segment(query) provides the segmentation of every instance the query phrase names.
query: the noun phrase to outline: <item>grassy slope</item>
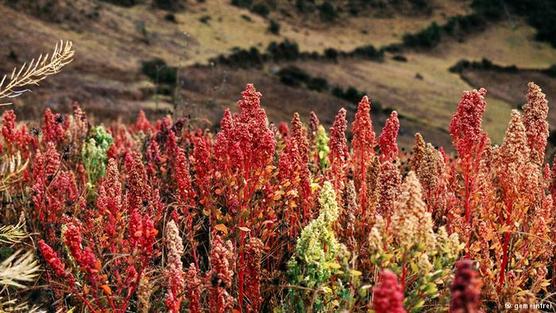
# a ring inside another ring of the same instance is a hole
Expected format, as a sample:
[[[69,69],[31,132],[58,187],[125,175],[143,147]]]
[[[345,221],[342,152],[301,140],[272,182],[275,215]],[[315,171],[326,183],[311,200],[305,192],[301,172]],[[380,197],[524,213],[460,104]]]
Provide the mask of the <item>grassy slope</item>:
[[[76,61],[63,73],[19,101],[31,104],[20,107],[19,113],[32,118],[37,102],[62,103],[61,110],[75,99],[102,118],[118,115],[128,118],[141,107],[165,113],[172,107],[162,100],[157,107],[152,96],[154,86],[139,73],[140,61],[160,56],[171,64],[187,65],[206,62],[209,58],[228,51],[233,47],[265,47],[270,42],[289,38],[299,43],[302,50],[319,51],[329,47],[344,50],[371,43],[377,46],[399,41],[403,33],[416,31],[429,24],[431,19],[441,22],[449,16],[468,12],[467,3],[459,1],[437,1],[432,17],[415,16],[411,17],[373,18],[365,15],[348,19],[344,18],[331,25],[311,21],[307,22],[272,14],[283,26],[280,37],[267,32],[268,21],[245,10],[229,5],[229,0],[214,0],[201,4],[193,3],[183,12],[176,14],[177,24],[164,20],[165,12],[141,5],[128,9],[106,4],[93,8],[84,0],[77,0],[78,5],[85,11],[99,11],[98,19],[77,18],[80,22],[49,23],[0,5],[0,28],[5,35],[1,42],[0,71],[9,71],[12,67],[46,50],[59,38],[73,40],[77,48]],[[356,60],[343,60],[339,64],[308,62],[300,65],[312,73],[327,77],[332,84],[351,85],[367,91],[384,106],[395,108],[410,119],[402,121],[402,141],[407,145],[412,142],[412,132],[422,129],[429,140],[445,146],[450,140],[445,130],[462,90],[473,88],[468,83],[497,91],[504,82],[497,77],[483,76],[463,79],[458,75],[450,73],[446,70],[461,58],[476,60],[486,57],[498,64],[515,64],[520,67],[541,68],[556,63],[556,51],[548,45],[532,41],[534,30],[519,20],[497,24],[463,42],[450,41],[443,43],[432,52],[413,52],[405,54],[410,62],[400,63],[387,58],[384,63]],[[246,82],[254,81],[265,95],[265,104],[272,120],[288,120],[292,112],[299,111],[305,116],[312,108],[320,114],[324,122],[330,123],[337,108],[350,104],[327,95],[281,86],[269,72],[273,69],[236,71],[217,67],[208,71],[191,68],[183,70],[185,103],[179,112],[208,118],[212,123],[219,119],[224,106],[230,105]],[[485,126],[496,142],[500,141],[511,109],[515,106],[515,100],[494,92],[489,94]],[[7,57],[9,51],[17,52],[17,61]],[[377,125],[381,124],[385,116],[377,114]],[[145,26],[147,37],[139,30],[141,22]],[[200,21],[202,16],[211,16],[207,24]],[[556,125],[556,114],[551,114],[552,124]],[[424,80],[415,79],[418,72]],[[246,20],[242,15],[250,16],[251,21]]]
[[[432,52],[423,53],[413,52],[407,54],[408,63],[397,62],[387,58],[384,63],[356,60],[343,61],[338,64],[326,64],[308,63],[299,65],[310,72],[369,92],[371,97],[378,99],[385,106],[397,108],[401,113],[431,126],[446,129],[457,102],[463,90],[467,90],[481,86],[498,90],[507,81],[494,78],[474,80],[478,83],[471,86],[457,74],[451,73],[447,70],[461,59],[479,60],[485,57],[498,64],[508,65],[514,64],[519,67],[534,68],[544,68],[556,63],[556,50],[544,43],[532,42],[534,30],[519,20],[512,26],[508,23],[502,23],[491,27],[483,33],[471,37],[463,42],[450,41],[442,44]],[[496,143],[501,141],[511,109],[515,108],[515,102],[501,96],[499,92],[487,96],[488,104],[484,126]],[[556,114],[551,114],[552,125],[556,125]],[[523,85],[520,91],[526,90],[526,84],[522,78]],[[423,76],[422,80],[416,79],[417,73]],[[553,81],[545,77],[543,81]]]

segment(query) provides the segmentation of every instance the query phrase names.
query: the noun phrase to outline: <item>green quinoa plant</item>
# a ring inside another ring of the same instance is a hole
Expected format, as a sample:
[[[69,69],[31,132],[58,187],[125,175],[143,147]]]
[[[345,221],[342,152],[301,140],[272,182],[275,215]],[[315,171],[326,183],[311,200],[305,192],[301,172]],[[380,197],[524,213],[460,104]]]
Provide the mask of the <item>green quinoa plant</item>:
[[[89,178],[89,186],[92,188],[98,180],[100,178],[104,176],[106,170],[107,158],[107,152],[113,141],[112,137],[103,126],[97,126],[92,128],[89,136],[86,140],[82,148],[81,155],[84,166]]]
[[[331,183],[326,181],[323,186],[319,197],[320,211],[319,216],[308,224],[302,231],[297,243],[294,253],[287,265],[290,288],[288,295],[288,302],[286,308],[299,312],[306,312],[310,311],[323,312],[328,312],[339,306],[340,302],[337,298],[345,294],[345,285],[342,281],[345,271],[340,270],[346,267],[349,255],[344,245],[338,241],[332,227],[339,215],[339,208],[336,200],[336,196]]]

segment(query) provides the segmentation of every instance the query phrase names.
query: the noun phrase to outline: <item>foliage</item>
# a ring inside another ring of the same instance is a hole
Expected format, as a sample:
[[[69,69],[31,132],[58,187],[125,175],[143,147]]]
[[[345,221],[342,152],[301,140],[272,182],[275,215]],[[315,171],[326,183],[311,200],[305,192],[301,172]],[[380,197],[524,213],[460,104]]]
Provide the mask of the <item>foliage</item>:
[[[126,7],[131,7],[138,4],[142,2],[141,0],[101,0],[104,2],[110,3],[121,6]]]
[[[264,3],[258,3],[254,5],[253,5],[251,9],[253,12],[263,17],[266,17],[270,14],[270,10],[268,6]]]
[[[226,110],[217,133],[192,128],[183,120],[166,116],[152,123],[142,111],[134,124],[112,123],[106,126],[90,125],[81,109],[63,115],[46,108],[40,134],[17,122],[14,111],[5,111],[2,117],[0,188],[6,209],[2,211],[0,233],[5,274],[2,279],[8,291],[35,280],[40,297],[60,311],[117,312],[137,311],[204,312],[288,312],[373,311],[378,312],[468,312],[497,311],[506,303],[547,303],[554,300],[555,225],[553,199],[556,195],[555,166],[546,163],[548,101],[539,86],[530,83],[523,112],[513,111],[503,144],[493,146],[481,123],[487,104],[485,89],[464,92],[449,126],[454,155],[432,145],[417,133],[411,154],[398,149],[399,115],[393,110],[379,135],[375,134],[373,117],[378,105],[356,91],[350,98],[359,102],[349,137],[348,110],[340,109],[329,131],[312,112],[307,125],[299,114],[277,127],[270,123],[261,104],[262,94],[249,83],[241,95],[236,113]],[[288,75],[300,84],[310,84],[311,77],[290,67]],[[296,48],[275,46],[271,50],[284,59]],[[26,305],[2,294],[3,307]],[[39,255],[45,273],[38,278],[34,256]],[[27,241],[36,243],[21,251],[19,245]]]
[[[184,5],[186,1],[182,0],[154,0],[153,2],[154,6],[160,9],[169,11],[173,12],[180,9],[183,9]]]
[[[271,33],[275,35],[279,35],[280,33],[280,28],[281,28],[280,24],[276,21],[272,19],[271,18],[268,29],[270,33]]]
[[[107,153],[113,141],[112,136],[107,132],[103,126],[98,126],[91,129],[89,137],[86,140],[83,145],[81,154],[84,166],[88,176],[89,183],[93,185],[97,182],[99,178],[104,177],[108,158]]]
[[[328,22],[334,21],[337,17],[338,16],[337,9],[330,1],[325,1],[320,5],[318,7],[321,19]]]
[[[401,285],[406,294],[405,307],[411,312],[420,312],[429,300],[435,299],[441,303],[446,303],[448,294],[442,294],[441,290],[447,285],[453,264],[458,257],[463,246],[459,243],[458,234],[448,235],[445,228],[441,227],[435,232],[431,213],[427,211],[426,205],[422,199],[422,191],[421,186],[414,172],[410,172],[404,181],[390,221],[379,218],[370,233],[370,253],[372,262],[379,268],[389,268],[401,277]]]
[[[330,312],[337,303],[330,303],[331,293],[341,293],[341,290],[333,290],[341,286],[328,285],[332,276],[340,274],[341,264],[347,259],[348,255],[345,246],[338,242],[332,228],[333,224],[338,218],[339,210],[336,200],[336,195],[330,182],[325,182],[322,188],[319,200],[320,208],[319,216],[308,224],[301,233],[296,245],[294,254],[288,263],[288,277],[291,285],[303,287],[309,289],[299,291],[294,288],[288,291],[291,303],[287,305],[294,311],[302,312],[313,306],[316,312]]]
[[[547,0],[532,1],[522,0],[511,0],[507,1],[499,0],[473,0],[472,6],[475,11],[489,19],[493,20],[502,19],[506,14],[504,13],[510,11],[519,15],[526,17],[529,24],[537,30],[536,38],[542,41],[546,41],[552,44],[552,46],[556,46],[555,33],[556,35],[556,27],[553,22],[556,15],[556,5],[553,1]]]
[[[171,85],[175,84],[177,72],[176,68],[171,66],[167,65],[165,61],[159,58],[155,58],[150,60],[142,62],[142,70],[143,74],[147,75],[152,81],[158,83]]]
[[[429,26],[420,32],[413,34],[405,34],[403,37],[403,42],[405,46],[412,47],[419,47],[430,48],[434,47],[439,44],[441,37],[441,28],[435,21]]]

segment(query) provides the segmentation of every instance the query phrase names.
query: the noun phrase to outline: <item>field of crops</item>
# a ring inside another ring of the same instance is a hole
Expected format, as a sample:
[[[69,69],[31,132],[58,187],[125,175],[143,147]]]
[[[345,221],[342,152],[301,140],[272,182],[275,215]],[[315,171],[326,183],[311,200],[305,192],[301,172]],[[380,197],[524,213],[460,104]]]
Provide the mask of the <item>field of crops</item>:
[[[522,110],[512,110],[502,145],[493,145],[481,125],[487,105],[487,90],[464,91],[449,125],[454,154],[434,146],[417,133],[411,153],[398,150],[397,141],[400,123],[394,110],[377,136],[373,128],[371,99],[362,97],[353,122],[347,122],[345,109],[340,110],[328,131],[313,112],[308,118],[294,114],[290,123],[269,124],[259,93],[251,83],[246,86],[236,106],[224,113],[217,132],[193,128],[188,119],[169,116],[153,121],[141,111],[134,124],[94,124],[77,104],[72,114],[57,113],[46,108],[39,128],[28,122],[18,122],[8,103],[1,104],[0,175],[1,216],[0,239],[0,312],[377,312],[497,312],[502,311],[551,312],[555,309],[556,275],[556,212],[553,200],[556,196],[556,169],[546,162],[548,102],[540,87],[530,82]],[[24,96],[28,87],[57,72],[72,60],[72,43],[61,43],[51,55],[22,66],[0,82],[0,100]]]

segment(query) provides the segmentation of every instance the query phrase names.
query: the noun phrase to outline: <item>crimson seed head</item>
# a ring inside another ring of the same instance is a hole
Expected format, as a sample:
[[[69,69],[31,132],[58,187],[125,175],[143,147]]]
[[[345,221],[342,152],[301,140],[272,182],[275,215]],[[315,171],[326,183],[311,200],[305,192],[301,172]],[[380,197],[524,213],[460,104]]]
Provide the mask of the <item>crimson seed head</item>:
[[[138,131],[142,131],[145,133],[146,133],[151,130],[152,130],[152,126],[146,117],[146,116],[143,110],[140,110],[138,114],[137,119],[135,125],[135,129]]]
[[[389,270],[382,270],[379,277],[378,284],[373,288],[372,305],[376,313],[404,313],[406,312],[403,306],[404,297],[402,289],[395,274]]]
[[[383,129],[379,137],[378,142],[380,149],[381,156],[380,157],[381,161],[389,161],[393,160],[397,157],[398,153],[397,138],[400,126],[397,112],[393,111],[390,116],[387,120]]]
[[[65,132],[65,126],[63,117],[58,114],[53,114],[51,110],[47,108],[44,113],[43,136],[43,142],[50,142],[59,143],[63,140]]]
[[[343,107],[339,111],[330,130],[330,140],[328,144],[329,146],[330,152],[328,156],[330,163],[330,179],[333,183],[335,190],[339,193],[343,188],[343,181],[346,175],[347,161],[349,157],[349,152],[345,132],[347,128],[346,111]]]
[[[355,117],[355,119],[352,125],[353,140],[352,141],[354,153],[355,156],[370,158],[374,153],[375,139],[375,135],[370,114],[370,102],[367,96],[364,96],[360,102]]]
[[[63,264],[56,252],[42,239],[38,241],[39,250],[40,252],[46,262],[54,272],[57,276],[61,278],[66,277],[65,269]]]
[[[10,143],[15,141],[16,137],[16,127],[15,123],[16,119],[16,116],[13,110],[8,110],[2,114],[2,135],[7,142]]]
[[[312,143],[316,135],[317,130],[319,125],[320,125],[320,122],[315,112],[311,111],[310,115],[309,128],[309,141]]]
[[[544,161],[544,155],[547,143],[547,139],[549,135],[549,126],[547,121],[548,113],[548,102],[545,95],[540,87],[531,81],[528,86],[527,102],[523,109],[524,109],[523,122],[526,129],[528,143],[531,150],[531,156],[536,162],[541,163]]]
[[[481,296],[481,290],[482,282],[476,270],[474,269],[473,262],[469,260],[461,260],[456,263],[456,272],[454,280],[450,288],[452,296],[450,307],[450,313],[477,313],[482,312],[480,308],[481,304],[480,300]]]
[[[482,129],[482,120],[486,106],[486,102],[484,98],[486,94],[486,89],[482,88],[480,90],[466,91],[458,104],[456,112],[452,118],[449,128],[453,143],[460,157],[468,155],[472,152],[473,147],[483,140],[483,137],[486,136]]]

